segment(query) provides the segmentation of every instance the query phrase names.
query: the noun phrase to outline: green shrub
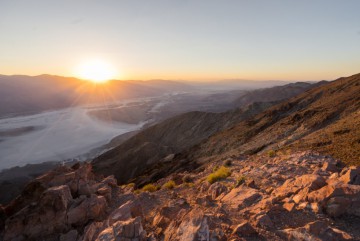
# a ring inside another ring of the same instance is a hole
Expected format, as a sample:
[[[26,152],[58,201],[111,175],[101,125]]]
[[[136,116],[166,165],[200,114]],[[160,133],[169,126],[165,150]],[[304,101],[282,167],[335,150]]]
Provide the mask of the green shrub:
[[[142,189],[142,191],[154,192],[158,190],[159,188],[159,187],[153,184],[149,184],[145,185]]]
[[[176,187],[176,183],[172,180],[171,180],[167,182],[163,185],[163,188],[172,189]]]
[[[269,157],[275,157],[276,153],[274,150],[269,150],[267,154],[268,154]]]
[[[228,167],[232,165],[232,161],[228,159],[228,161],[227,159],[224,163],[224,166]]]
[[[237,187],[244,183],[246,179],[246,177],[242,175],[243,176],[238,177],[236,181],[235,187]]]
[[[222,166],[214,172],[210,174],[207,178],[207,181],[212,184],[222,179],[224,179],[231,175],[231,172],[228,167]]]
[[[182,179],[183,183],[191,183],[192,181],[192,180],[191,176],[187,174],[188,175],[184,175]]]

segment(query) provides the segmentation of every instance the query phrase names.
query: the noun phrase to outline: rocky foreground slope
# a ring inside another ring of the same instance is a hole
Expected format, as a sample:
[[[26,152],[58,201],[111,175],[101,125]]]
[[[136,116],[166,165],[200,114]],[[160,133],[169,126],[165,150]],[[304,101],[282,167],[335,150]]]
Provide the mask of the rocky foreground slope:
[[[177,240],[202,241],[241,240],[360,240],[360,167],[345,167],[336,159],[310,152],[298,152],[296,153],[280,153],[268,155],[239,156],[226,160],[218,160],[211,163],[199,164],[198,168],[188,172],[173,173],[142,189],[134,190],[134,185],[118,186],[112,176],[104,178],[95,175],[90,164],[78,164],[72,167],[60,167],[30,182],[21,195],[9,205],[1,208],[0,220],[2,240],[124,240],[128,241],[155,240],[173,241]]]

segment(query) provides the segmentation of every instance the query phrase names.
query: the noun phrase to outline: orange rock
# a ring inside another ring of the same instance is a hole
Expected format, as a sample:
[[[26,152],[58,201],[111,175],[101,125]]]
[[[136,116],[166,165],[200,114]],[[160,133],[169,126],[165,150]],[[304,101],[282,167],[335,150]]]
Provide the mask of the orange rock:
[[[353,166],[346,169],[345,169],[341,172],[339,180],[345,183],[349,184],[360,185],[360,167],[357,167]]]
[[[295,205],[295,203],[284,203],[283,206],[283,208],[290,212],[294,209]]]
[[[234,208],[240,208],[249,206],[254,204],[261,200],[262,196],[256,189],[250,188],[244,185],[241,185],[240,187],[232,189],[230,192],[221,199],[222,202],[232,206]]]

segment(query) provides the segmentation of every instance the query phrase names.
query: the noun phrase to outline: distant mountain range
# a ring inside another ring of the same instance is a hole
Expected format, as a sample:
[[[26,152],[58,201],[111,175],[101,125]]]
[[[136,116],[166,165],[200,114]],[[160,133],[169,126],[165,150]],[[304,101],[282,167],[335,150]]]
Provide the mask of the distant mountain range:
[[[10,76],[4,75],[0,75],[0,113],[0,117],[18,115],[23,115],[87,104],[102,104],[127,99],[157,96],[168,93],[177,92],[203,90],[211,91],[246,90],[271,87],[277,85],[283,85],[289,83],[284,81],[252,81],[238,80],[210,82],[199,82],[160,80],[149,80],[145,81],[137,80],[113,80],[103,84],[95,84],[91,82],[75,78],[50,75],[29,76],[23,75],[14,75]]]
[[[86,81],[74,78],[48,75],[33,76],[26,76],[20,75],[8,76],[0,75],[0,102],[2,103],[0,107],[0,116],[22,114],[26,114],[69,107],[84,104],[100,104],[127,99],[156,96],[169,92],[180,91],[187,91],[192,87],[183,83],[172,81],[160,80],[138,81],[110,81],[104,84],[96,84]]]

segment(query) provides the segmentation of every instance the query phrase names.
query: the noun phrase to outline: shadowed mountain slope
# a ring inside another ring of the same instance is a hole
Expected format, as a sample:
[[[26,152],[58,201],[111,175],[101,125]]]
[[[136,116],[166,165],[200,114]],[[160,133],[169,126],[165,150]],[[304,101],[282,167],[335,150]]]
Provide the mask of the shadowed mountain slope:
[[[275,104],[275,102],[259,103],[254,101],[261,101],[263,96],[267,100],[280,100],[287,96],[293,96],[300,92],[303,92],[309,89],[314,85],[307,83],[298,83],[275,87],[268,89],[273,95],[265,95],[266,89],[259,91],[255,90],[256,94],[249,92],[242,97],[246,102],[236,104],[245,108],[221,113],[191,112],[167,120],[142,131],[117,147],[105,153],[94,160],[93,164],[95,170],[106,175],[115,174],[116,178],[121,182],[125,182],[145,171],[148,166],[155,164],[168,155],[178,153],[199,143],[215,133],[229,128],[243,120],[247,119],[260,113],[267,108]],[[172,156],[170,156],[165,160],[171,160]],[[318,85],[324,84],[320,82]],[[244,107],[249,104],[251,105]]]
[[[94,170],[107,175],[114,174],[119,182],[125,182],[144,171],[148,166],[156,163],[170,154],[177,153],[198,143],[215,133],[226,128],[230,127],[236,123],[257,113],[272,105],[271,103],[257,103],[243,110],[239,110],[222,113],[190,112],[172,118],[148,128],[134,136],[117,147],[101,155],[93,161]]]

